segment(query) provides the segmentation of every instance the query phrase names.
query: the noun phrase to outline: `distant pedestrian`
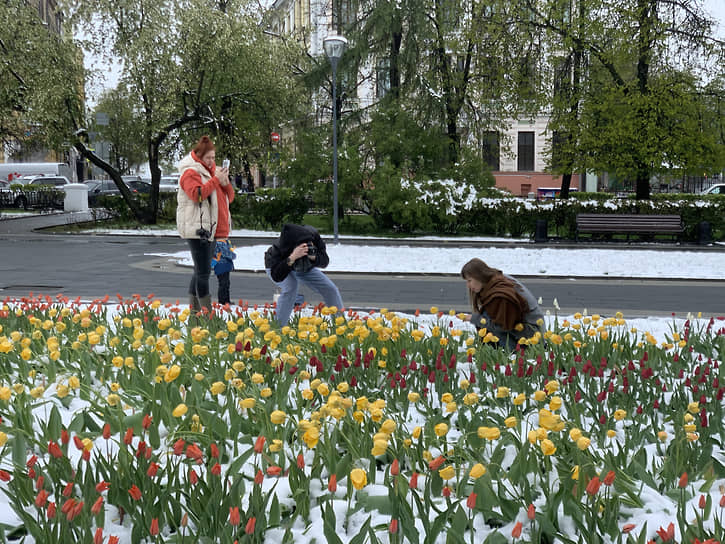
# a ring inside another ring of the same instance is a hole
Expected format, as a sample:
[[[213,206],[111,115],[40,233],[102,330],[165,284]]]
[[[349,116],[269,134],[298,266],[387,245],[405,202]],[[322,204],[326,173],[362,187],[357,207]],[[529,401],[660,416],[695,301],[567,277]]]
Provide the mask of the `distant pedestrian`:
[[[218,301],[220,305],[231,304],[230,293],[230,276],[231,272],[234,268],[233,262],[236,257],[233,247],[228,239],[223,240],[217,239],[211,265],[218,280]]]
[[[292,224],[285,224],[279,238],[265,253],[265,266],[267,275],[282,290],[277,302],[277,320],[280,325],[287,325],[298,296],[299,283],[305,284],[320,294],[326,306],[342,309],[343,302],[338,288],[320,269],[328,266],[329,260],[325,244],[317,231],[314,227]]]
[[[229,203],[233,200],[235,192],[228,179],[228,169],[215,167],[215,146],[208,136],[202,136],[192,150],[179,164],[180,179],[177,194],[177,229],[181,237],[187,240],[194,265],[194,269],[189,288],[191,310],[196,313],[203,308],[212,309],[209,283],[211,265],[216,239],[223,240],[229,236],[231,228],[231,217],[229,211]]]
[[[530,291],[519,281],[497,269],[492,268],[480,259],[474,258],[465,264],[461,271],[461,276],[466,282],[473,312],[468,318],[479,331],[483,328],[498,338],[498,345],[512,351],[521,338],[527,339],[543,332],[544,316],[536,300]]]

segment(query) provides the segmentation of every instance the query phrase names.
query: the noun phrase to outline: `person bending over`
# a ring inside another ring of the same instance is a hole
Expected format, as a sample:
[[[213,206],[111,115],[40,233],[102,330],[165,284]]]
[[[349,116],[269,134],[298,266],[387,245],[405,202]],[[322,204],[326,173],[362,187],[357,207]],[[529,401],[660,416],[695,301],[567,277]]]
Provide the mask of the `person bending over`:
[[[484,328],[498,338],[498,345],[512,351],[521,338],[527,339],[543,332],[544,316],[536,300],[530,291],[519,281],[497,269],[491,268],[482,259],[474,258],[465,264],[461,271],[462,278],[466,281],[473,313],[466,318],[480,330]]]
[[[284,224],[280,237],[265,253],[265,267],[267,275],[280,289],[281,293],[277,302],[277,320],[280,325],[285,325],[289,322],[297,297],[300,282],[320,294],[326,306],[342,310],[343,304],[339,289],[320,269],[328,266],[329,260],[325,244],[317,231],[314,227],[292,224]]]

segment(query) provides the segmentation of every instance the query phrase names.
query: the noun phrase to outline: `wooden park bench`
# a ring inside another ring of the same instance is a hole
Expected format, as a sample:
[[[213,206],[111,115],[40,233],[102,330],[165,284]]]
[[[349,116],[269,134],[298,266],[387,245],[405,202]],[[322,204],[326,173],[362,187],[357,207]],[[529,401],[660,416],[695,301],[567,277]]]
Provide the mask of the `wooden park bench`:
[[[576,238],[578,242],[580,234],[600,234],[610,236],[614,234],[626,234],[628,242],[630,234],[643,235],[668,234],[677,239],[684,229],[680,215],[611,214],[587,213],[581,213],[576,215]]]

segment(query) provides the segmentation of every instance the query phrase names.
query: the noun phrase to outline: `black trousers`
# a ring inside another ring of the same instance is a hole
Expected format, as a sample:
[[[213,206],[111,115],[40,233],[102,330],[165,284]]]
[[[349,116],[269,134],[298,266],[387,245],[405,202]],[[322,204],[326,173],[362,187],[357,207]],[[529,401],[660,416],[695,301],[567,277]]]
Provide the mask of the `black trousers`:
[[[230,272],[227,272],[217,275],[218,281],[218,302],[223,305],[231,302],[230,297]]]
[[[194,265],[194,269],[189,288],[189,294],[202,298],[210,294],[209,279],[211,272],[211,262],[215,245],[215,240],[207,241],[196,239],[187,239]]]

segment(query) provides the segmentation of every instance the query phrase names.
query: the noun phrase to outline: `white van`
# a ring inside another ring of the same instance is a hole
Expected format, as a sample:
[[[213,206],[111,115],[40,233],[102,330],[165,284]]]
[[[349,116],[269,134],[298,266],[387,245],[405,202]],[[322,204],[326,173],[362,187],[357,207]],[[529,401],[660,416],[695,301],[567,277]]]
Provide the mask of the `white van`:
[[[75,179],[73,170],[66,163],[56,163],[45,162],[41,163],[0,163],[0,180],[8,181],[12,183],[18,182],[23,183],[18,178],[37,175],[56,176],[64,176],[71,181]]]

